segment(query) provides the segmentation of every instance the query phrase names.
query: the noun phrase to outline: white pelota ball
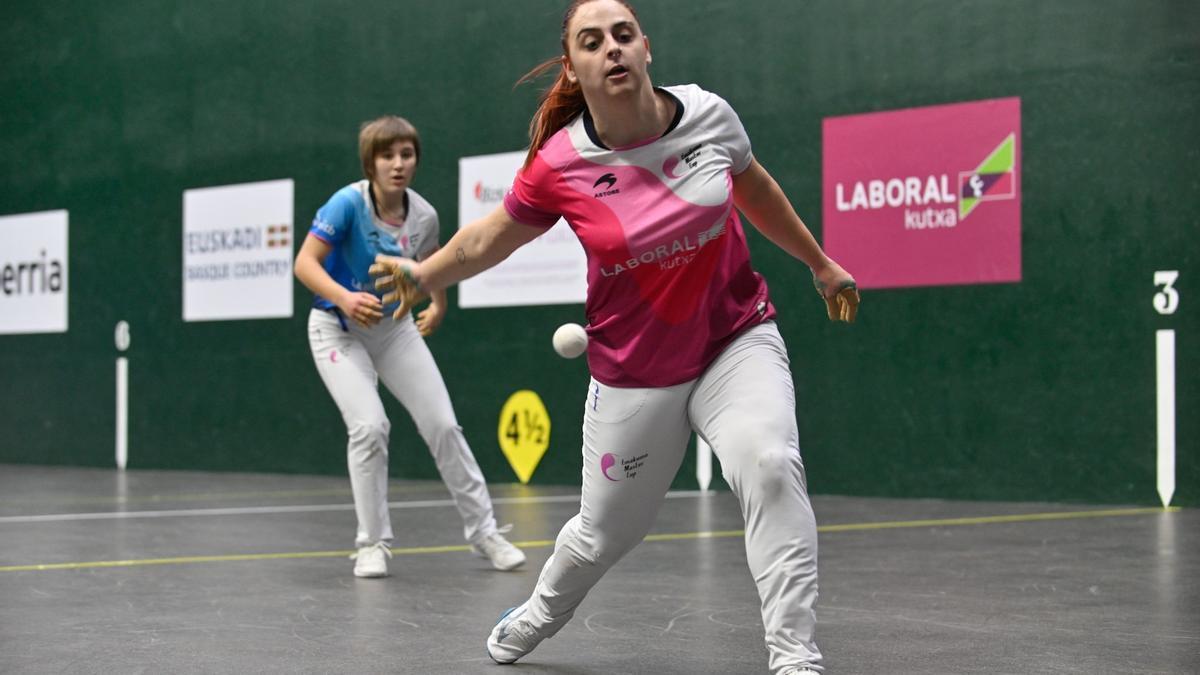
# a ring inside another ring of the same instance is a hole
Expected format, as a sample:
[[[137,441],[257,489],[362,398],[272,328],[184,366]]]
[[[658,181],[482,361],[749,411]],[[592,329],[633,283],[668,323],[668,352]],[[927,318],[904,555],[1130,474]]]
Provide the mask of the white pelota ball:
[[[559,327],[555,332],[552,339],[553,347],[558,354],[565,358],[575,358],[587,351],[588,339],[585,329],[577,323],[567,323]]]

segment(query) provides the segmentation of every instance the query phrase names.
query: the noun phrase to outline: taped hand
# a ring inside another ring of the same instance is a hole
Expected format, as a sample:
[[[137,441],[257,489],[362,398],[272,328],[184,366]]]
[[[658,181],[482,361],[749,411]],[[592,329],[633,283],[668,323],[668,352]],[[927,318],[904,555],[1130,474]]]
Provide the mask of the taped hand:
[[[416,262],[409,259],[389,256],[380,254],[376,256],[375,262],[369,269],[369,275],[376,277],[375,290],[387,291],[381,298],[385,305],[395,302],[399,304],[392,317],[398,319],[407,315],[416,304],[429,297],[429,293],[422,288],[415,275]]]
[[[818,293],[825,300],[828,316],[831,321],[844,321],[848,323],[854,323],[861,299],[854,279],[838,265],[830,261],[828,266],[818,271],[814,271],[814,285]]]
[[[860,295],[851,281],[849,286],[844,287],[832,296],[824,296],[827,307],[828,318],[832,321],[844,321],[848,323],[853,323],[856,317],[858,306],[860,302]]]

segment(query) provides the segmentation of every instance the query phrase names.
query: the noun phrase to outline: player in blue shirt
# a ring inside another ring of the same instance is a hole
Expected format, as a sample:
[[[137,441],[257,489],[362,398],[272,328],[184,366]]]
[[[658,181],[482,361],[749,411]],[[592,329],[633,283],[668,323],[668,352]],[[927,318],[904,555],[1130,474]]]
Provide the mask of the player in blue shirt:
[[[320,208],[295,261],[295,275],[315,296],[308,324],[309,341],[318,372],[342,414],[348,433],[348,464],[358,524],[354,574],[359,577],[385,577],[393,534],[387,504],[389,423],[377,388],[380,379],[412,416],[464,521],[464,535],[478,554],[488,558],[496,569],[512,570],[524,563],[525,555],[504,538],[494,519],[492,503],[481,472],[458,425],[444,381],[423,338],[439,327],[447,308],[445,291],[433,294],[431,302],[414,320],[409,314],[393,321],[391,309],[386,314],[368,271],[378,253],[422,260],[438,249],[439,222],[435,209],[409,186],[420,159],[420,141],[416,129],[402,117],[386,116],[364,124],[359,135],[359,152],[365,179],[341,188]]]

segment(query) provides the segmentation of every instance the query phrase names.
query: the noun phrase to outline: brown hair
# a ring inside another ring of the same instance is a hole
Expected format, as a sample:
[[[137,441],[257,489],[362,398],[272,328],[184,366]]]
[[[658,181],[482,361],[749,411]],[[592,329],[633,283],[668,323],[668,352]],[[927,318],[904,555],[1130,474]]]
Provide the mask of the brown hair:
[[[580,85],[567,80],[563,59],[568,54],[568,25],[579,7],[594,0],[573,0],[566,10],[562,21],[561,40],[563,55],[546,60],[521,77],[514,86],[532,81],[559,66],[560,70],[553,84],[542,93],[538,109],[532,118],[529,127],[530,145],[524,165],[527,169],[537,153],[551,137],[571,120],[586,109],[586,103]],[[616,0],[630,11],[637,22],[636,10],[625,0]]]
[[[379,153],[385,150],[397,141],[411,141],[419,164],[421,148],[419,135],[415,127],[407,120],[399,116],[389,115],[362,123],[359,135],[359,152],[364,176],[368,179],[372,178],[374,157]]]

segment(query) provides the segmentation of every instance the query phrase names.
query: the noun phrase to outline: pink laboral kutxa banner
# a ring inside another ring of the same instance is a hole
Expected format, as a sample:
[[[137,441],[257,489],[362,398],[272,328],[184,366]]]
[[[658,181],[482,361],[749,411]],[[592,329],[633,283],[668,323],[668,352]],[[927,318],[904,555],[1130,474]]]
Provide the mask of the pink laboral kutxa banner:
[[[860,288],[874,288],[1012,282],[1021,280],[1020,98],[1004,98],[981,101],[827,118],[823,122],[823,244],[829,255],[855,276]]]

